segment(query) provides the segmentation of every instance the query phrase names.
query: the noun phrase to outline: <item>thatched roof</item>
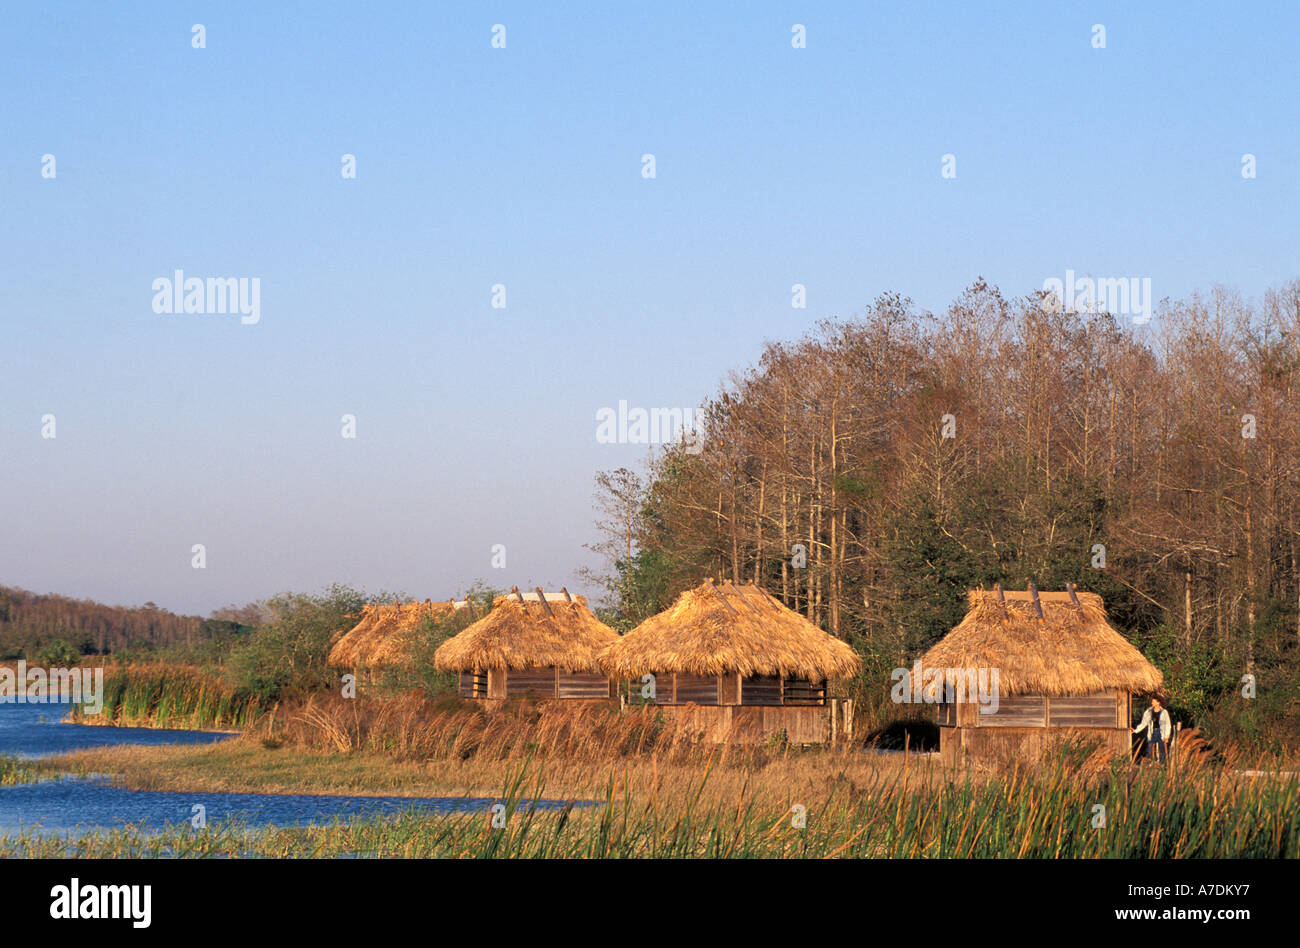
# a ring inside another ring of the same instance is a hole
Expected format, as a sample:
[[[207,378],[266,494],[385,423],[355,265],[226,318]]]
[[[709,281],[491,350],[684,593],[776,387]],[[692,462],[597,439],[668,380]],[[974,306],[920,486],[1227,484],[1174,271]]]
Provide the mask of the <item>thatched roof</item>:
[[[554,601],[549,593],[544,601],[538,598],[522,601],[518,592],[496,599],[489,614],[441,645],[434,655],[435,668],[446,671],[463,671],[554,666],[570,671],[597,671],[596,655],[618,639],[617,633],[598,620],[583,597],[564,593]]]
[[[833,637],[755,585],[715,584],[710,581],[682,593],[673,606],[640,624],[605,652],[600,662],[608,673],[630,678],[649,672],[660,673],[672,672],[703,676],[725,675],[802,677],[814,680],[850,676],[860,668],[860,658],[845,642]]]
[[[1125,690],[1136,694],[1159,690],[1164,676],[1129,642],[1109,624],[1102,599],[1096,593],[1076,592],[1078,606],[1069,592],[1037,592],[1043,618],[1039,619],[1032,591],[1005,591],[1005,612],[997,591],[978,590],[969,592],[970,609],[963,621],[921,658],[922,675],[927,668],[998,669],[1000,694],[1082,695],[1109,690]]]
[[[334,644],[327,658],[328,664],[335,667],[352,668],[362,665],[374,667],[406,664],[410,661],[409,649],[411,633],[427,618],[440,619],[454,613],[458,604],[448,601],[426,601],[411,603],[373,604],[365,606],[358,624]]]
[[[363,644],[368,638],[371,630],[377,618],[377,607],[373,604],[368,604],[363,607],[360,619],[357,624],[334,643],[327,656],[327,664],[334,667],[351,668],[359,664],[358,657],[361,653]]]

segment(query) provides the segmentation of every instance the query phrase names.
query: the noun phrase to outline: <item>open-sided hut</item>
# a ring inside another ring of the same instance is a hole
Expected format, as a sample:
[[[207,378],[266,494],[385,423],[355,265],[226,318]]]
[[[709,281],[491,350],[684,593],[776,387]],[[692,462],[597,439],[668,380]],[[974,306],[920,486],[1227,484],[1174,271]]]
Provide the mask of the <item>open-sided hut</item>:
[[[920,659],[920,669],[913,669],[913,691],[918,694],[927,676],[933,683],[935,670],[942,670],[945,680],[972,682],[983,671],[997,670],[996,713],[990,713],[993,703],[945,687],[939,704],[940,752],[945,762],[967,757],[1001,762],[1038,755],[1052,740],[1075,737],[1100,740],[1103,746],[1117,754],[1129,753],[1132,695],[1158,691],[1163,675],[1109,623],[1101,596],[1069,588],[1062,592],[1040,592],[1031,585],[1027,591],[974,590],[969,593],[970,608],[964,620]]]
[[[510,595],[498,597],[489,613],[440,646],[433,657],[436,669],[458,672],[460,697],[497,702],[514,695],[530,694],[536,698],[576,700],[608,700],[613,694],[612,683],[597,665],[597,655],[619,637],[594,615],[583,596],[572,596],[564,589],[559,593],[521,593],[516,587]]]
[[[645,687],[640,680],[653,674],[653,700],[669,715],[686,720],[707,741],[760,742],[777,733],[796,743],[824,743],[838,736],[851,737],[852,702],[827,698],[827,680],[855,675],[861,659],[845,642],[833,637],[755,585],[716,584],[710,580],[682,594],[670,608],[650,618],[616,642],[601,656],[602,667],[613,676],[633,680],[633,693]]]

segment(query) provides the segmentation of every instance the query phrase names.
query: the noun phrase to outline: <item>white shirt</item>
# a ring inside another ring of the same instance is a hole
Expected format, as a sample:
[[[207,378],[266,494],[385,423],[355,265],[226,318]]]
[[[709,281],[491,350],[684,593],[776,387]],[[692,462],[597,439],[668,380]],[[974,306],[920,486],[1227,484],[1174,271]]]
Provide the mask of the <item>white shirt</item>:
[[[1167,709],[1162,708],[1159,714],[1159,725],[1162,740],[1166,742],[1170,740],[1172,729],[1171,719]],[[1148,707],[1135,731],[1137,733],[1148,732],[1148,741],[1150,738],[1150,730],[1152,726],[1152,710]]]

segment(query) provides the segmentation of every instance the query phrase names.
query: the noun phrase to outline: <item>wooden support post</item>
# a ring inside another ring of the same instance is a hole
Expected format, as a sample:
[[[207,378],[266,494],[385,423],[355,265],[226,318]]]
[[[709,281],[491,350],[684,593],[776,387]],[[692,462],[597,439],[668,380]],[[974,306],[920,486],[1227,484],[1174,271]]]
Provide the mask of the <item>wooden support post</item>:
[[[1003,620],[1008,618],[1006,607],[1006,603],[1004,591],[999,582],[995,583],[995,588],[1000,606]]]
[[[566,587],[562,586],[560,592],[564,597],[566,602],[570,603],[574,601],[571,596],[568,592]]]
[[[542,587],[539,586],[534,588],[538,595],[539,599],[547,614],[553,617],[554,614],[547,600]]]
[[[1067,589],[1074,608],[1077,611],[1081,612],[1082,608],[1081,603],[1077,596],[1076,586],[1073,582],[1067,583]]]
[[[512,586],[512,593],[516,596],[519,603],[524,603],[525,601],[517,585]]]
[[[1035,584],[1031,580],[1029,587],[1035,612],[1037,617],[1040,621],[1044,620],[1044,615],[1037,588]]]

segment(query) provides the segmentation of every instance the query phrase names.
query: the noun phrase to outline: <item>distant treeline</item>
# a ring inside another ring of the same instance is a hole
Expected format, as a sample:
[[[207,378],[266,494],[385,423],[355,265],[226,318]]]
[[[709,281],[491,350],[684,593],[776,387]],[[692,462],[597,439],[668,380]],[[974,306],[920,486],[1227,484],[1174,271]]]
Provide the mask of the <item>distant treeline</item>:
[[[175,614],[150,603],[136,607],[114,606],[52,594],[39,594],[0,585],[0,659],[32,658],[37,652],[53,643],[62,642],[83,654],[104,654],[136,648],[155,648],[176,645],[195,645],[235,633],[259,621],[256,607],[229,608],[216,611],[211,618]]]

